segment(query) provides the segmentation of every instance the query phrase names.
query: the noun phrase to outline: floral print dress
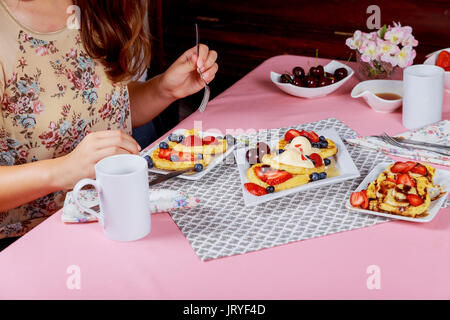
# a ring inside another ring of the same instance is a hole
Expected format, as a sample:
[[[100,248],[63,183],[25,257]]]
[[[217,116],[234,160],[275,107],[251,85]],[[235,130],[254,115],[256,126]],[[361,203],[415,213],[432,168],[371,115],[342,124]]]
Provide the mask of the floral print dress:
[[[63,156],[71,152],[88,133],[97,131],[119,129],[131,134],[131,123],[128,90],[126,84],[114,84],[107,77],[102,65],[89,57],[84,50],[78,30],[65,29],[51,33],[38,33],[23,26],[13,17],[4,3],[0,1],[0,166],[11,166]],[[65,192],[58,192],[46,196],[30,203],[6,212],[0,212],[0,239],[24,234],[61,208],[64,202]]]

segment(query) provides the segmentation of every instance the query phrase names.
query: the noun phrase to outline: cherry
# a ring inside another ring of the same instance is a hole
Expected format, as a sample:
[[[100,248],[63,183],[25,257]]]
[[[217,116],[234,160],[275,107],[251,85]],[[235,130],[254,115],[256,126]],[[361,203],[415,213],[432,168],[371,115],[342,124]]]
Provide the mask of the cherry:
[[[321,76],[318,81],[317,85],[318,87],[322,87],[327,86],[331,84],[330,81],[331,80],[325,77],[326,76]]]
[[[292,79],[290,75],[288,74],[282,74],[280,78],[280,82],[283,83],[292,83]]]
[[[293,82],[293,84],[300,87],[304,85],[303,84],[302,78],[298,77],[294,77]]]
[[[305,79],[306,86],[310,88],[314,88],[317,87],[317,79],[313,76],[306,76]]]
[[[305,72],[303,68],[298,66],[296,67],[294,67],[292,72],[295,77],[299,77],[301,78],[305,76]]]
[[[261,142],[257,143],[256,148],[250,149],[248,150],[246,154],[246,158],[249,164],[253,164],[260,163],[262,162],[262,158],[267,154],[270,154],[271,151],[269,146],[266,143]]]
[[[339,68],[335,70],[334,75],[336,77],[337,81],[339,81],[345,78],[346,76],[347,78],[348,73],[347,69],[343,68]]]

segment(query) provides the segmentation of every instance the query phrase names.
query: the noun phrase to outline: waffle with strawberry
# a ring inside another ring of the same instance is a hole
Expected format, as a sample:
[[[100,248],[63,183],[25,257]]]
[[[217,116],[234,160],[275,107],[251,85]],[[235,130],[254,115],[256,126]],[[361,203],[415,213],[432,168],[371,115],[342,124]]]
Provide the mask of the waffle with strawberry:
[[[406,162],[398,162],[389,166],[378,176],[376,180],[369,184],[366,190],[355,192],[351,195],[350,202],[352,206],[374,211],[411,217],[419,217],[424,215],[428,209],[432,200],[430,193],[432,189],[436,188],[433,184],[433,178],[435,174],[435,169],[428,165],[412,161]]]
[[[196,155],[191,153],[176,151],[170,148],[164,149],[160,148],[156,148],[151,155],[152,160],[155,168],[173,171],[186,169],[193,168],[197,165],[201,165],[202,169],[207,167],[212,161],[212,156],[207,154],[203,155],[200,154]]]
[[[331,140],[319,135],[313,131],[307,131],[303,130],[299,131],[294,129],[289,129],[286,133],[283,139],[278,142],[277,149],[284,150],[287,145],[297,136],[303,136],[307,138],[310,142],[314,148],[320,149],[319,155],[324,159],[329,158],[338,153],[338,149],[334,141]]]
[[[186,153],[210,155],[213,154],[220,154],[225,152],[228,148],[228,144],[227,139],[223,138],[219,138],[212,136],[208,136],[202,137],[196,129],[192,130],[186,130],[184,135],[176,135],[176,138],[172,139],[171,140],[169,136],[169,147],[173,150]]]

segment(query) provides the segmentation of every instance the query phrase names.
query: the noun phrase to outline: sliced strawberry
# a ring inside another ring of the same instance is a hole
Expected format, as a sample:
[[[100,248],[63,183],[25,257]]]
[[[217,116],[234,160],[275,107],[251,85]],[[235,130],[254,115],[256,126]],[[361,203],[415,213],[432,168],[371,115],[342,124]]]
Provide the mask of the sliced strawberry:
[[[281,170],[272,170],[264,173],[265,178],[265,182],[271,186],[278,185],[292,178],[291,174],[285,171]]]
[[[266,189],[256,184],[252,183],[246,183],[244,185],[247,191],[256,196],[260,196],[268,194],[267,193]]]
[[[409,162],[397,162],[392,166],[391,171],[393,173],[407,173],[417,165],[417,162],[407,161]]]
[[[265,179],[262,167],[260,166],[258,166],[254,168],[254,171],[256,175],[260,180],[265,181]]]
[[[185,138],[183,143],[184,145],[189,147],[194,146],[202,146],[202,139],[201,139],[197,136],[192,135]]]
[[[420,164],[417,164],[412,170],[411,168],[411,172],[417,174],[424,176],[428,175],[427,174],[427,169],[424,165]]]
[[[388,181],[396,184],[396,180],[389,178],[385,179]]]
[[[407,174],[402,174],[398,175],[396,182],[397,185],[401,184],[412,187],[415,187],[415,183],[413,179]]]
[[[178,153],[173,153],[174,156],[175,154],[178,158],[180,162],[190,162],[195,161],[195,156],[193,154],[185,152],[176,152]]]
[[[300,135],[304,136],[312,143],[316,143],[320,141],[320,139],[318,135],[313,131],[307,132],[309,131],[302,130],[300,133]]]
[[[284,140],[289,141],[289,142],[296,137],[301,135],[299,131],[294,129],[291,129],[287,131],[285,135]]]
[[[217,144],[216,138],[212,136],[208,136],[204,138],[203,137],[202,144],[204,145]]]
[[[436,61],[436,65],[445,69],[449,67],[450,67],[450,53],[444,50],[440,52]]]
[[[361,206],[362,209],[367,209],[369,206],[369,202],[368,197],[366,191],[367,190],[362,190],[361,192],[363,196],[364,200]]]
[[[315,167],[321,167],[323,164],[323,160],[321,156],[320,155],[316,153],[313,153],[309,155],[309,157],[314,163]]]
[[[170,157],[172,153],[172,150],[170,149],[160,149],[158,155],[159,158],[167,160],[170,160]]]
[[[416,207],[422,205],[423,203],[424,202],[420,196],[413,194],[408,194],[408,200],[411,205]]]
[[[351,194],[350,201],[351,205],[355,207],[359,207],[364,204],[364,196],[362,192],[355,192]]]

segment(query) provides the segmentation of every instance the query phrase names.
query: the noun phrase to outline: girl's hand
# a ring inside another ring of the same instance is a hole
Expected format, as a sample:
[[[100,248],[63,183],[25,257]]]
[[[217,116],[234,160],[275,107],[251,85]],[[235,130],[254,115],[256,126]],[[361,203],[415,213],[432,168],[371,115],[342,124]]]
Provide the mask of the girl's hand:
[[[59,184],[62,189],[67,190],[72,189],[79,180],[86,178],[95,178],[95,171],[94,167],[97,162],[107,157],[120,154],[134,154],[138,155],[141,148],[137,142],[129,135],[120,131],[101,131],[88,134],[71,153],[58,159],[61,165],[60,180]]]
[[[160,79],[160,90],[174,100],[186,97],[199,91],[205,86],[197,70],[201,71],[206,82],[209,83],[213,80],[218,70],[217,57],[217,52],[209,49],[206,45],[200,44],[199,49],[199,58],[197,55],[197,48],[193,47],[187,51],[171,65],[167,71],[163,73]]]

